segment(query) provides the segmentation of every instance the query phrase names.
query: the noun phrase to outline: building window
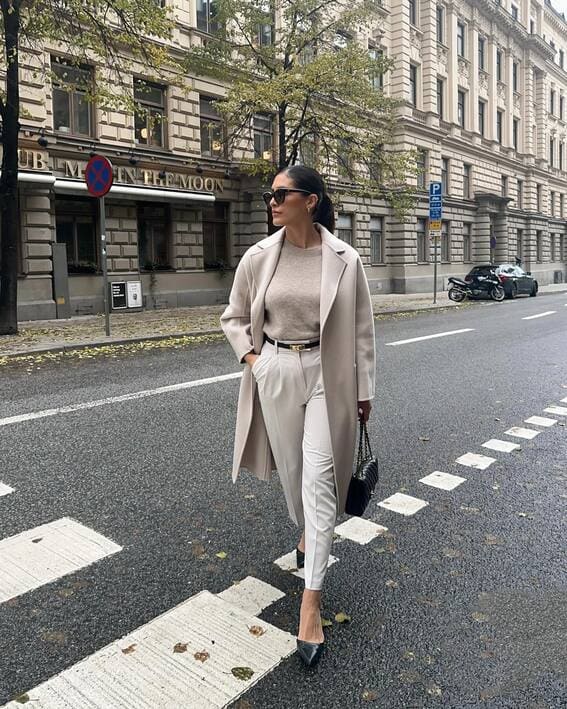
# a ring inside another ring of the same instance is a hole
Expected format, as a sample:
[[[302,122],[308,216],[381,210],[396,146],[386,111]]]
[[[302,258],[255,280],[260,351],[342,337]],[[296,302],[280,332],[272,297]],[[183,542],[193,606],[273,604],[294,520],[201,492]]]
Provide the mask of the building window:
[[[92,89],[93,77],[92,69],[85,66],[74,66],[61,59],[51,57],[51,68],[53,75],[53,91],[52,95],[54,131],[76,135],[93,136],[92,106],[87,100],[87,96]]]
[[[559,217],[562,218],[564,217],[564,194],[560,192],[559,199]]]
[[[543,262],[543,236],[542,231],[537,230],[536,233],[536,258],[537,262]]]
[[[200,125],[201,147],[201,155],[209,157],[220,157],[224,156],[224,131],[222,118],[213,103],[216,99],[200,96]]]
[[[65,200],[55,199],[56,237],[57,243],[66,243],[68,273],[96,273],[98,269],[98,247],[95,204],[96,200],[79,198],[75,199],[70,198]]]
[[[260,114],[256,114],[253,119],[254,147],[254,155],[255,159],[261,159],[272,162],[273,158],[273,120],[270,115]]]
[[[553,115],[555,112],[555,99],[556,91],[552,89],[550,92],[550,97],[549,112]]]
[[[523,198],[524,184],[523,180],[518,179],[517,182],[517,189],[516,204],[519,209],[523,209]]]
[[[417,263],[424,263],[429,261],[429,243],[427,239],[427,220],[422,218],[417,218]]]
[[[485,64],[486,60],[485,56],[486,40],[484,37],[480,36],[478,38],[478,64],[480,70],[485,70]]]
[[[451,247],[450,224],[448,221],[442,221],[441,226],[441,262],[450,262],[451,258]]]
[[[506,175],[501,175],[501,195],[506,198],[508,191],[508,179]]]
[[[519,119],[514,117],[512,126],[513,130],[513,146],[516,151],[518,150],[519,140]]]
[[[457,54],[461,57],[465,57],[465,25],[461,22],[457,22]]]
[[[472,182],[471,178],[472,172],[472,165],[464,163],[463,166],[463,199],[471,199],[471,190]]]
[[[138,144],[156,147],[165,147],[164,129],[165,123],[165,89],[161,86],[138,79],[134,80],[134,98],[136,102],[135,117],[135,140]]]
[[[416,65],[410,64],[410,98],[411,104],[415,107],[417,107],[417,91],[418,73],[418,69]]]
[[[519,10],[517,6],[513,4],[511,6],[511,14],[513,19],[517,21],[518,21],[519,17]]]
[[[437,78],[437,112],[440,119],[444,119],[444,80]]]
[[[502,81],[502,51],[498,48],[496,51],[496,77],[498,81]]]
[[[443,5],[436,5],[436,28],[437,42],[444,43],[445,17],[445,13]]]
[[[409,0],[409,20],[411,25],[417,26],[417,0]]]
[[[498,142],[502,144],[503,138],[503,110],[497,110],[496,115],[496,137]]]
[[[442,190],[442,194],[447,195],[449,192],[449,159],[442,157],[441,164],[441,176]]]
[[[552,217],[555,216],[555,211],[554,213],[555,205],[555,193],[554,191],[550,191],[550,214]]]
[[[417,151],[416,164],[418,172],[417,177],[417,188],[422,190],[426,190],[427,180],[427,151],[420,147]]]
[[[530,18],[529,26],[529,30],[530,34],[534,34],[535,32],[535,20],[531,19]]]
[[[371,73],[370,77],[370,81],[374,89],[378,90],[382,90],[384,85],[383,74],[381,71],[376,70]],[[373,46],[369,45],[369,56],[371,60],[376,61],[383,59],[383,50],[377,48]]]
[[[554,167],[554,163],[555,143],[555,139],[550,137],[549,142],[549,163],[550,167]]]
[[[563,70],[564,66],[564,50],[560,49],[559,51],[559,55],[558,59],[559,61],[559,65]]]
[[[229,265],[229,246],[228,242],[229,236],[228,218],[229,210],[227,203],[215,202],[215,204],[209,207],[203,208],[202,213],[204,268],[213,270],[224,269]]]
[[[472,227],[471,223],[463,223],[463,262],[472,262],[472,250],[471,235]]]
[[[338,215],[337,222],[337,233],[338,237],[347,243],[352,246],[353,244],[353,216],[350,214],[345,214],[343,213]]]
[[[563,261],[567,259],[565,252],[564,236],[562,233],[560,236],[559,247],[560,251],[559,252],[559,261]]]
[[[521,262],[523,254],[523,229],[517,229],[516,244],[516,258]]]
[[[518,92],[519,90],[519,77],[518,73],[519,67],[518,62],[514,61],[512,65],[512,77],[513,91]]]
[[[171,268],[169,249],[171,226],[169,204],[138,204],[137,216],[138,220],[138,240],[140,264],[140,269],[149,271],[158,270],[165,270]]]
[[[465,100],[466,102],[465,92],[459,89],[457,99],[457,105],[458,113],[457,111],[459,125],[463,128],[465,128],[466,105]]]
[[[380,217],[370,217],[370,224],[371,260],[371,264],[381,264],[385,262],[384,254],[383,231],[383,219]]]
[[[213,33],[219,30],[219,25],[216,19],[217,9],[215,0],[197,0],[196,6],[197,8],[197,27],[198,29],[208,33]]]
[[[481,136],[485,136],[485,120],[486,106],[486,102],[482,100],[479,100],[478,105],[478,118],[479,132]]]
[[[556,236],[555,233],[551,233],[550,236],[550,261],[555,261],[556,240]]]
[[[539,183],[536,186],[536,211],[541,213],[542,201],[542,187]]]
[[[559,101],[559,117],[562,121],[564,118],[564,97],[565,96],[561,95]]]

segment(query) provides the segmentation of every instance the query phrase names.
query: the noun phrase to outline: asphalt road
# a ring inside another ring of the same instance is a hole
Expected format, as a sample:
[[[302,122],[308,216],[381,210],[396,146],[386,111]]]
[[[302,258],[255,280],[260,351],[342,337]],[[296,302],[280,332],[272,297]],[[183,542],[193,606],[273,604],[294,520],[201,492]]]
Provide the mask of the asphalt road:
[[[317,670],[306,671],[292,654],[234,704],[241,709],[379,707],[383,709],[426,707],[553,708],[567,707],[567,441],[565,416],[553,416],[558,422],[531,440],[514,439],[503,432],[533,415],[552,416],[543,410],[567,397],[567,297],[563,294],[376,321],[378,394],[369,426],[382,471],[379,489],[366,517],[388,528],[388,534],[364,545],[338,538],[332,552],[340,560],[329,570],[324,597],[324,616],[347,612],[352,622],[327,628],[327,651]],[[240,369],[228,345],[221,341],[176,349],[151,350],[123,356],[43,361],[28,367],[11,365],[0,368],[0,481],[15,491],[0,498],[0,540],[63,517],[71,517],[124,547],[121,552],[0,605],[0,706],[206,588],[215,594],[250,574],[282,590],[287,595],[263,611],[261,619],[295,634],[301,583],[272,562],[294,546],[298,534],[287,518],[279,481],[267,484],[245,477],[233,486],[229,475],[238,378],[31,419],[28,414],[236,372]],[[376,504],[397,491],[428,501],[428,506],[408,518]],[[427,486],[418,480],[436,470],[463,476],[467,481],[450,492]],[[483,472],[454,462],[467,451],[495,457],[497,461]],[[522,449],[509,454],[481,447],[491,437],[520,443]],[[396,345],[390,343],[463,329],[468,332]],[[523,318],[549,311],[555,313],[528,321]]]

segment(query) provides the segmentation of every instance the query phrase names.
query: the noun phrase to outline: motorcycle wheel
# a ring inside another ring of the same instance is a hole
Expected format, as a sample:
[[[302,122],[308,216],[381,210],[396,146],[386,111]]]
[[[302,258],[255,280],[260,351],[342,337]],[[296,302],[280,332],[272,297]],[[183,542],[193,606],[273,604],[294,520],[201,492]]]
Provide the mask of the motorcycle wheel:
[[[449,288],[448,295],[449,299],[455,302],[462,302],[466,297],[466,293],[458,288]]]
[[[492,287],[489,294],[492,300],[499,302],[503,301],[505,297],[505,292],[503,287],[499,285]]]

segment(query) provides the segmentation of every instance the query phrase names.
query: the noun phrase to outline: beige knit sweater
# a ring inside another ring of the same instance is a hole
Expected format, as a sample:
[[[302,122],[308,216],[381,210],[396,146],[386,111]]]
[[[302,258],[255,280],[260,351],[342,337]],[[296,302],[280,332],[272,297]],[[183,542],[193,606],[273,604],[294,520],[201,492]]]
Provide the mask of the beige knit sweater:
[[[265,295],[265,315],[264,332],[273,339],[292,342],[314,340],[318,339],[320,334],[320,296],[322,257],[322,246],[305,249],[296,246],[284,238],[277,267]]]

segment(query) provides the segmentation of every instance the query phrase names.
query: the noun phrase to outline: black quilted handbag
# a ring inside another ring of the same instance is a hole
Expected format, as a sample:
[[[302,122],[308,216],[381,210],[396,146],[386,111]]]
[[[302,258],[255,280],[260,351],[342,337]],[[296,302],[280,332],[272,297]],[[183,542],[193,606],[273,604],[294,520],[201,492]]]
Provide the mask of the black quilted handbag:
[[[346,513],[355,516],[362,516],[369,503],[371,497],[378,482],[378,464],[377,459],[373,457],[368,434],[366,424],[361,421],[356,469],[354,473],[349,486],[346,504]]]

